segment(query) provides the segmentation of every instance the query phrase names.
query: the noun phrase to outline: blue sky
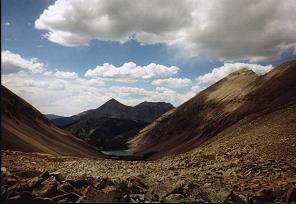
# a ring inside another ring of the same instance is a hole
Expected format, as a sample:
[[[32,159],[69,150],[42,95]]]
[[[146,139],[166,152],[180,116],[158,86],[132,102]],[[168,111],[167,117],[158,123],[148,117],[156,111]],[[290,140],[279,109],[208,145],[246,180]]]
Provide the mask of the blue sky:
[[[288,0],[283,7],[275,2],[268,5],[250,1],[246,6],[245,0],[234,3],[227,1],[217,5],[221,11],[219,14],[211,15],[213,5],[202,1],[164,1],[165,5],[161,5],[159,0],[148,2],[125,1],[121,3],[117,1],[95,0],[85,1],[83,5],[79,1],[53,0],[2,0],[2,15],[1,19],[2,43],[2,83],[27,100],[44,113],[53,113],[63,115],[71,115],[87,109],[97,107],[112,97],[129,105],[134,105],[144,100],[171,102],[176,106],[187,100],[199,91],[240,67],[247,67],[251,69],[267,71],[285,61],[295,59],[295,20],[295,15],[285,16],[286,9],[294,9],[296,4]],[[234,15],[238,12],[242,17],[238,19],[229,18],[229,10]],[[213,68],[218,68],[223,72],[219,76],[213,72]],[[122,66],[129,62],[135,63],[130,67]],[[236,9],[244,7],[247,11],[236,11]],[[271,12],[277,14],[270,16],[262,15]],[[104,62],[112,65],[113,69],[108,66],[103,66]],[[201,81],[205,74],[210,79]],[[247,9],[255,5],[260,9]],[[276,28],[277,23],[285,28]],[[154,65],[163,65],[163,72],[160,67]],[[86,76],[88,69],[93,71]],[[171,71],[177,66],[177,72]],[[65,108],[65,102],[70,106]],[[152,67],[146,68],[150,63]]]

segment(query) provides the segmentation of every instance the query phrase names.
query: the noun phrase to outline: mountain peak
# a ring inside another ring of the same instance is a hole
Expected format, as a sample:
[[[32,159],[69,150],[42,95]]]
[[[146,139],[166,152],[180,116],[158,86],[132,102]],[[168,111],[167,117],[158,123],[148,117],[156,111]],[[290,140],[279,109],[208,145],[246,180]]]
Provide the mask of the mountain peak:
[[[230,74],[229,76],[238,75],[257,75],[254,71],[246,68],[241,68],[243,69],[240,69]]]
[[[220,81],[225,81],[225,79],[228,80],[235,81],[239,81],[239,82],[243,80],[244,82],[245,80],[249,81],[249,80],[257,78],[258,76],[255,72],[251,70],[246,68],[243,68],[241,69],[231,73]]]
[[[114,101],[118,102],[116,99],[112,98],[108,101]]]
[[[111,98],[111,99],[104,103],[105,104],[123,104],[121,103],[115,99],[113,98]]]
[[[173,108],[175,107],[172,105],[172,104],[164,102],[151,102],[146,101],[142,102],[134,107],[149,106],[167,106]]]
[[[105,107],[111,107],[122,106],[126,106],[115,99],[113,98],[112,98],[106,102],[101,106],[98,108]]]

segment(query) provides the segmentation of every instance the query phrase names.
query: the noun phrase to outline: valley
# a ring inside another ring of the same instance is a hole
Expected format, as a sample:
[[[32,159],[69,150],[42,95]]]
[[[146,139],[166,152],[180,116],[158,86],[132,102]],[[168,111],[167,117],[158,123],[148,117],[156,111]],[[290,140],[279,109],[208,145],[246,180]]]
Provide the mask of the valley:
[[[176,108],[171,107],[144,118],[138,127],[137,113],[151,113],[151,108],[159,110],[160,104],[147,102],[138,105],[137,112],[113,99],[96,109],[84,112],[72,117],[71,124],[63,126],[64,130],[57,127],[51,122],[62,118],[57,118],[50,121],[32,106],[2,86],[4,114],[2,120],[3,144],[5,148],[1,152],[2,165],[1,170],[1,201],[75,202],[97,203],[106,202],[118,202],[141,203],[145,202],[190,203],[291,203],[296,202],[296,86],[296,60],[282,64],[264,75],[259,76],[250,70],[242,69],[231,74],[211,86]],[[106,140],[97,140],[95,146],[78,133],[85,133],[90,140],[93,133],[97,132],[93,139],[111,137]],[[119,143],[115,142],[124,135]],[[126,131],[132,134],[126,136]],[[50,134],[53,130],[57,134]]]
[[[171,104],[162,102],[143,102],[133,107],[122,104],[114,99],[111,99],[96,109],[86,111],[70,117],[62,117],[54,118],[50,120],[52,123],[65,130],[68,131],[77,137],[102,150],[120,150],[128,148],[127,142],[142,129],[164,113],[174,108]]]

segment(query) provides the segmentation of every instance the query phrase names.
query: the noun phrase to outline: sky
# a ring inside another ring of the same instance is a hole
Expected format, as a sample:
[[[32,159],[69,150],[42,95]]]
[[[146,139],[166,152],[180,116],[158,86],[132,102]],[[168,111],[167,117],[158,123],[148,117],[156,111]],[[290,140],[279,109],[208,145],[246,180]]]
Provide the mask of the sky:
[[[29,102],[43,113],[70,116],[86,110],[96,108],[113,98],[127,105],[135,105],[144,101],[160,101],[169,102],[176,106],[180,105],[201,91],[229,74],[242,68],[251,69],[259,75],[264,74],[283,62],[295,59],[296,53],[296,0],[222,0],[218,1],[200,0],[81,0],[1,0],[2,7],[1,26],[1,83]]]

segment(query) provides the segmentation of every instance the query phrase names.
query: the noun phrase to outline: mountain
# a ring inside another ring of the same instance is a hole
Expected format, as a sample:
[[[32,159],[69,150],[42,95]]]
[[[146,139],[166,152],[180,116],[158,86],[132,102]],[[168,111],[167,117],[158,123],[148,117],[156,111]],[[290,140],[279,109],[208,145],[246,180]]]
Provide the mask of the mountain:
[[[103,149],[104,150],[114,150],[125,149],[127,148],[126,143],[127,141],[137,134],[140,130],[144,128],[148,123],[140,121],[107,117],[103,117],[101,118],[97,118],[83,119],[78,122],[71,125],[65,128],[70,131],[75,135],[90,144]]]
[[[87,119],[110,118],[125,119],[150,123],[164,113],[174,108],[170,103],[160,102],[144,102],[137,105],[133,107],[125,105],[121,103],[114,99],[111,99],[96,109],[87,110],[76,115],[69,117],[63,117],[55,119],[51,119],[51,123],[52,122],[59,127],[64,128],[75,123],[76,123],[82,119]]]
[[[258,117],[265,118],[271,125],[276,123],[270,115],[276,111],[280,114],[285,111],[288,107],[295,108],[296,96],[296,61],[290,61],[277,67],[265,75],[259,76],[247,69],[243,69],[229,75],[203,91],[185,103],[162,116],[138,133],[138,135],[129,141],[129,146],[136,155],[145,155],[153,159],[162,157],[168,155],[176,154],[185,152],[204,144],[210,139],[214,140],[220,134],[235,135],[236,129],[231,129],[235,125],[242,120],[248,118],[248,123],[252,124],[258,128],[264,129],[257,122]],[[283,131],[279,134],[286,134],[286,126],[276,127]],[[269,129],[265,127],[266,134],[269,134]],[[252,131],[252,129],[247,129],[243,131]]]
[[[1,151],[1,200],[5,201],[68,202],[103,203],[139,203],[239,203],[243,204],[256,203],[296,203],[296,197],[295,175],[296,169],[296,95],[295,91],[296,67],[296,61],[291,61],[280,66],[263,76],[258,76],[247,70],[242,70],[232,74],[206,90],[198,94],[193,98],[179,107],[164,114],[139,134],[137,138],[131,140],[134,150],[138,147],[138,154],[147,152],[148,159],[163,158],[153,161],[115,161],[111,159],[99,159],[71,157],[55,157],[45,154],[28,153],[12,151]],[[98,124],[103,132],[109,132],[114,126],[112,122],[115,118],[105,118],[103,124]],[[188,151],[181,154],[176,154],[183,151]]]
[[[96,109],[86,111],[79,114],[77,115],[81,117],[94,118],[101,118],[105,117],[112,118],[126,119],[147,122],[151,122],[161,115],[162,114],[173,108],[174,108],[170,103],[160,102],[145,102],[141,103],[134,107],[125,105],[112,98],[108,101]]]
[[[174,108],[170,103],[158,102],[146,102],[146,101],[139,104],[134,107],[136,114],[134,115],[136,115],[135,119],[140,120],[142,120],[149,123],[153,121],[166,112]]]
[[[53,114],[47,114],[45,115],[47,119],[52,120],[60,118],[63,118],[65,116],[61,116]]]
[[[111,99],[96,109],[86,111],[79,114],[77,115],[81,117],[94,118],[100,118],[104,117],[119,118],[130,118],[132,113],[132,108],[123,104],[112,98],[113,99]]]
[[[64,117],[53,119],[49,119],[54,125],[58,126],[58,127],[63,129],[72,124],[79,121],[80,119],[80,117],[76,115],[68,117]]]
[[[27,102],[16,95],[5,87],[1,85],[2,99],[1,103],[2,111],[1,125],[2,135],[2,149],[7,150],[5,149],[27,152],[32,152],[47,153],[58,156],[59,155],[64,155],[80,157],[101,157],[101,154],[97,152],[94,148],[83,141],[60,129],[55,126],[41,113]]]
[[[50,120],[56,125],[70,132],[76,136],[88,142],[88,143],[104,149],[104,150],[117,149],[122,149],[127,148],[126,142],[134,136],[147,125],[164,113],[174,108],[171,104],[162,102],[144,102],[132,107],[123,104],[114,99],[111,99],[96,109],[89,110],[70,117],[66,117]]]

